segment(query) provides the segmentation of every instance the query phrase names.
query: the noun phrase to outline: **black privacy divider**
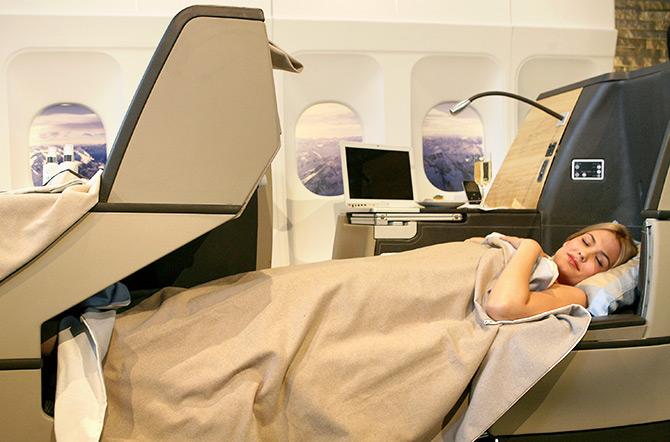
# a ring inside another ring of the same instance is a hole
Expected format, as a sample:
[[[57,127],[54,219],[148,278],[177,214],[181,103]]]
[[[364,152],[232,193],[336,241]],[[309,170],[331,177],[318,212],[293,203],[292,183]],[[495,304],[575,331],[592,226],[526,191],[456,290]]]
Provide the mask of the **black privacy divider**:
[[[654,170],[670,115],[670,64],[665,64],[626,74],[600,76],[578,85],[584,87],[562,140],[538,205],[542,218],[542,242],[546,249],[553,251],[559,247],[566,236],[585,225],[614,220],[629,227],[638,240],[643,221],[641,213],[644,209]],[[604,180],[574,181],[571,176],[573,159],[603,159],[605,163]],[[551,92],[540,96],[550,96]]]
[[[187,288],[227,276],[255,270],[257,255],[258,197],[256,192],[240,216],[195,239],[125,278],[122,282],[127,285],[133,295],[133,305],[162,288],[170,286]]]

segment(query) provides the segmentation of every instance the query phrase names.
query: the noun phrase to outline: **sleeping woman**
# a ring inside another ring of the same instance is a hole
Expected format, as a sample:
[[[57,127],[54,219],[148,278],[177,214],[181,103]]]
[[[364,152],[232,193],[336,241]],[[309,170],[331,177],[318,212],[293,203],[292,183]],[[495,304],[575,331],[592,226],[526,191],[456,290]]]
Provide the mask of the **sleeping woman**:
[[[574,304],[588,307],[586,294],[575,286],[586,278],[620,265],[636,255],[637,249],[627,229],[623,225],[612,223],[602,223],[589,226],[569,236],[552,258],[558,268],[558,277],[557,282],[544,291],[529,291],[528,283],[534,266],[539,256],[545,255],[540,245],[532,239],[512,237],[502,237],[518,250],[502,272],[491,292],[485,305],[486,313],[496,320],[512,320],[530,316],[564,306]]]
[[[585,332],[591,317],[580,307],[587,303],[584,293],[573,285],[589,276],[608,269],[630,258],[636,249],[624,227],[614,224],[597,224],[570,236],[553,258],[559,273],[557,282],[544,291],[530,291],[528,282],[536,260],[543,252],[534,240],[505,237],[517,250],[511,255],[505,242],[496,240],[497,247],[478,241],[445,243],[391,255],[332,261],[258,271],[232,276],[189,289],[166,288],[118,317],[104,366],[104,378],[109,400],[102,439],[193,440],[430,440],[440,433],[444,419],[477,374],[470,400],[471,414],[466,413],[455,434],[443,440],[473,440],[573,348]],[[569,311],[511,324],[490,320],[524,318],[563,306]],[[494,386],[492,391],[479,391],[477,386]]]

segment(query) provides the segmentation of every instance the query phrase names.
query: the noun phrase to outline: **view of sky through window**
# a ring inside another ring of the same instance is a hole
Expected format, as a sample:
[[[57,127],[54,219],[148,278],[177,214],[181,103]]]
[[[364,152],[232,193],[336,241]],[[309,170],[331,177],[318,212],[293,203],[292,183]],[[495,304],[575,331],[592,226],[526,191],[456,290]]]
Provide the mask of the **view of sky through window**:
[[[347,106],[337,103],[321,103],[309,107],[301,116],[296,126],[296,149],[298,172],[299,177],[304,185],[312,192],[324,196],[334,196],[343,194],[342,172],[339,148],[340,141],[347,141],[362,142],[362,125],[357,115]]]
[[[466,108],[456,115],[451,115],[449,110],[456,102],[445,102],[436,106],[429,111],[424,120],[422,129],[423,159],[424,170],[429,181],[436,187],[444,191],[463,191],[462,181],[474,179],[474,161],[483,154],[483,128],[479,115],[471,108]]]
[[[96,113],[84,105],[69,103],[60,103],[46,107],[34,118],[30,127],[29,138],[29,144],[31,152],[29,165],[32,172],[32,180],[34,185],[38,186],[42,184],[42,173],[47,154],[50,146],[56,146],[58,154],[58,162],[62,161],[63,149],[64,145],[69,144],[74,145],[74,159],[79,162],[79,173],[86,178],[91,178],[99,169],[103,168],[107,160],[105,129],[100,119]]]

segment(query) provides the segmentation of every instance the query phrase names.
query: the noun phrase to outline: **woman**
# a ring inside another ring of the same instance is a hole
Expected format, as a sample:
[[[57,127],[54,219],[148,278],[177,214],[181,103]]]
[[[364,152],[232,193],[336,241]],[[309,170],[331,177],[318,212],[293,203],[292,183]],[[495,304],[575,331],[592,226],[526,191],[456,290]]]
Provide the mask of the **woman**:
[[[625,262],[637,254],[637,249],[627,229],[623,225],[612,223],[601,223],[586,227],[567,238],[562,246],[553,257],[559,271],[558,281],[548,289],[540,292],[529,291],[528,282],[535,263],[539,256],[544,255],[541,247],[535,240],[512,237],[502,237],[514,246],[517,250],[493,287],[485,306],[487,314],[497,320],[512,320],[530,316],[567,305],[576,304],[587,307],[588,301],[584,292],[574,285],[593,275],[607,270]]]
[[[472,441],[581,339],[590,319],[585,312],[506,326],[488,323],[473,300],[480,300],[505,264],[505,254],[476,240],[441,244],[391,255],[331,261],[262,270],[229,277],[186,290],[173,288],[164,289],[118,317],[103,369],[108,403],[103,439],[180,440],[432,440],[440,430],[446,414],[453,409],[477,372],[477,385],[495,387],[469,396],[471,408],[459,439]],[[510,309],[512,318],[576,302],[584,303],[568,285],[592,272],[589,260],[598,258],[605,268],[618,263],[622,247],[608,229],[591,227],[580,246],[581,236],[569,239],[555,258],[562,275],[559,283],[543,293],[529,293],[529,273],[541,250],[535,241],[507,238],[519,248],[503,272],[488,305],[491,314],[499,303]],[[525,289],[525,299],[516,299]],[[522,277],[514,278],[515,267]],[[507,357],[513,347],[514,358]]]

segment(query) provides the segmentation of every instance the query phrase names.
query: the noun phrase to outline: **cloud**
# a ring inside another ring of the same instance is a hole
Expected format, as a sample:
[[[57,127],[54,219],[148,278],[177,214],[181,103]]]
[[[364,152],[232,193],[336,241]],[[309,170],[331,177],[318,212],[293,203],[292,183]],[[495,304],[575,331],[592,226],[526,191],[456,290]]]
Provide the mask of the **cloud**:
[[[424,136],[453,136],[465,138],[478,137],[483,137],[483,125],[477,113],[471,109],[467,108],[456,115],[451,115],[449,109],[453,103],[443,103],[430,110],[426,116],[423,123],[422,132]]]
[[[354,112],[345,106],[337,103],[323,103],[312,106],[302,114],[296,127],[296,138],[301,139],[344,138],[362,136],[362,127],[360,121]],[[466,138],[482,137],[483,133],[482,123],[478,115],[474,110],[467,108],[455,116],[449,113],[449,109],[454,103],[443,103],[432,109],[427,115],[423,123],[423,136],[450,136]]]
[[[362,127],[358,118],[355,113],[345,106],[337,103],[323,103],[312,106],[302,114],[296,127],[296,138],[301,139],[330,138],[345,138],[358,136],[362,136]]]
[[[29,138],[29,146],[48,145],[62,145],[67,143],[76,144],[106,144],[104,128],[98,116],[85,107],[74,105],[63,106],[59,105],[46,108],[44,113],[39,115],[34,119],[30,129]]]

